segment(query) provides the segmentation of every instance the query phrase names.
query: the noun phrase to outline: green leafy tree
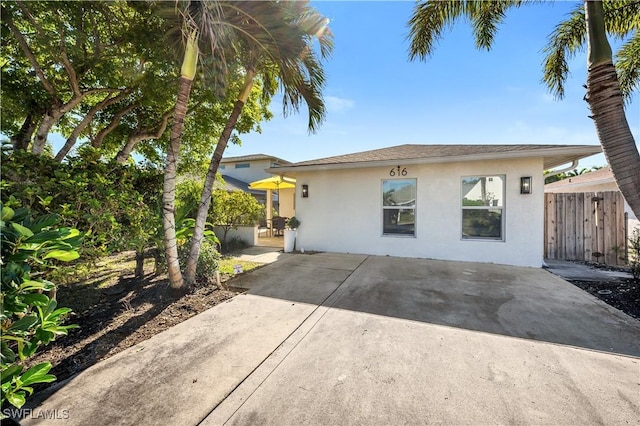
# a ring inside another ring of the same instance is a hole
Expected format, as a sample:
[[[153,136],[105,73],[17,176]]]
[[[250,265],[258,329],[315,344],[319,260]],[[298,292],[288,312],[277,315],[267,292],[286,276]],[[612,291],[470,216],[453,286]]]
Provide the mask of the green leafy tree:
[[[120,165],[110,161],[101,161],[100,152],[85,146],[77,156],[73,156],[62,164],[49,157],[37,155],[24,151],[16,151],[9,154],[2,152],[1,159],[3,170],[1,199],[5,206],[12,207],[23,206],[32,210],[35,214],[58,214],[63,226],[85,230],[88,234],[83,240],[83,252],[86,258],[121,250],[136,249],[140,255],[153,241],[152,237],[157,223],[155,219],[157,201],[160,195],[161,176],[158,170],[132,165]]]
[[[560,27],[547,50],[550,54],[545,67],[545,81],[558,96],[563,96],[562,84],[567,74],[566,63],[560,56],[565,51],[572,52],[585,41],[588,47],[587,100],[589,104],[599,139],[618,186],[634,213],[640,216],[640,155],[627,121],[624,109],[624,98],[613,61],[612,51],[607,39],[607,30],[615,34],[630,34],[630,40],[622,50],[620,68],[625,70],[623,86],[627,91],[638,84],[640,65],[637,54],[640,41],[637,31],[638,13],[638,2],[615,1],[607,2],[586,0],[584,4],[584,25],[583,37],[562,37],[564,25]],[[471,24],[477,48],[490,49],[494,40],[494,36],[508,9],[532,2],[528,1],[503,0],[487,2],[465,1],[448,2],[432,1],[421,1],[415,7],[409,22],[411,43],[410,59],[425,59],[435,51],[435,43],[442,37],[443,31],[459,19],[467,18]],[[579,25],[580,21],[575,14],[568,20],[570,25]]]
[[[240,225],[246,225],[253,226],[258,222],[263,208],[251,194],[240,191],[227,191],[223,189],[215,189],[213,196],[213,201],[212,210],[209,216],[211,222],[215,225],[220,226],[223,230],[222,244],[226,246],[227,240],[227,234],[230,229],[235,229]]]
[[[55,266],[54,261],[68,262],[79,258],[78,248],[83,235],[76,229],[56,226],[60,218],[56,215],[44,215],[33,218],[27,208],[14,209],[0,204],[1,211],[0,232],[2,260],[1,267],[1,355],[0,362],[2,395],[0,401],[3,408],[7,403],[19,408],[25,404],[27,396],[33,394],[33,384],[53,382],[56,378],[49,373],[52,365],[48,362],[40,363],[25,370],[24,362],[35,353],[40,346],[48,344],[60,335],[64,335],[77,325],[62,325],[66,317],[72,311],[68,308],[59,308],[55,299],[55,285],[46,279],[48,271]]]

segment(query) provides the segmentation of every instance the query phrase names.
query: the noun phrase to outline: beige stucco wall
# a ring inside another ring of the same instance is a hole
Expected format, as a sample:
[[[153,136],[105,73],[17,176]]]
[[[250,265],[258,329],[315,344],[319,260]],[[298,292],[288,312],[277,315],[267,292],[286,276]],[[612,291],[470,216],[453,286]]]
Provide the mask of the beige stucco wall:
[[[296,215],[301,221],[295,247],[311,250],[483,262],[535,267],[543,266],[543,229],[544,197],[541,159],[527,159],[414,165],[399,164],[409,172],[405,178],[417,178],[416,223],[416,237],[382,235],[382,180],[389,179],[390,167],[306,172],[297,174]],[[473,175],[493,175],[506,174],[505,211],[505,241],[461,240],[461,177]],[[520,195],[520,176],[533,176],[533,194]],[[309,198],[301,198],[301,187],[304,183],[309,186]]]
[[[279,190],[279,212],[280,216],[285,217],[290,217],[295,216],[295,210],[294,199],[295,191],[294,187],[289,189],[283,189]]]
[[[271,160],[267,159],[262,160],[242,161],[224,163],[224,169],[219,169],[220,173],[240,180],[248,183],[266,178],[272,175],[264,171],[271,166]],[[250,167],[235,169],[236,164],[240,164],[243,163],[248,163]]]

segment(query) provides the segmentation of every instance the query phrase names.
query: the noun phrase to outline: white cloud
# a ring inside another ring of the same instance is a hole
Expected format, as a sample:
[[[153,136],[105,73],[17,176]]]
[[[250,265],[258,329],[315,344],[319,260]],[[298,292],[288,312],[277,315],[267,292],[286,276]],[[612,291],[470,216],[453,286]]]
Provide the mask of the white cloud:
[[[354,101],[349,99],[336,97],[337,96],[325,96],[325,103],[329,112],[343,112],[353,108],[355,104]]]

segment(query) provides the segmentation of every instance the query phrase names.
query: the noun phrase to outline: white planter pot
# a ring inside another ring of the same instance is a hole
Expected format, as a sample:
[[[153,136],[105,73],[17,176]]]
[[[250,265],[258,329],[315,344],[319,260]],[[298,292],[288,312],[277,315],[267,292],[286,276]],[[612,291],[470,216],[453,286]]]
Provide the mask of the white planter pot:
[[[296,231],[295,230],[285,229],[284,232],[284,252],[287,253],[292,252],[294,248],[296,235]]]

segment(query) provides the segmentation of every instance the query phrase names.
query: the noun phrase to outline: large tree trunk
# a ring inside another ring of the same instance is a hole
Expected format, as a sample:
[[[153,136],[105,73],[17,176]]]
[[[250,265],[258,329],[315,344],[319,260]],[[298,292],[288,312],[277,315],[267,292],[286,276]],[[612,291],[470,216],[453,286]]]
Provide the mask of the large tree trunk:
[[[44,116],[37,129],[33,143],[32,149],[32,153],[39,155],[43,154],[46,144],[48,135],[51,129],[57,122],[63,114],[58,111],[60,110],[55,110],[46,112]]]
[[[22,150],[25,151],[28,149],[32,137],[38,125],[38,120],[35,119],[33,113],[29,112],[26,117],[24,122],[20,129],[11,139],[14,151]]]
[[[588,34],[589,58],[587,81],[587,99],[591,110],[598,135],[605,156],[620,190],[629,205],[636,216],[640,218],[640,155],[627,121],[624,109],[624,103],[615,68],[612,61],[611,49],[607,40],[604,23],[602,5],[601,1],[585,1],[585,15]]]
[[[232,132],[241,114],[252,88],[255,76],[255,71],[248,69],[243,88],[226,123],[212,156],[206,177],[196,218],[194,233],[191,240],[190,250],[185,269],[185,279],[189,285],[195,283],[197,263],[206,224],[206,220],[210,204],[217,171],[224,152],[226,148]]]

